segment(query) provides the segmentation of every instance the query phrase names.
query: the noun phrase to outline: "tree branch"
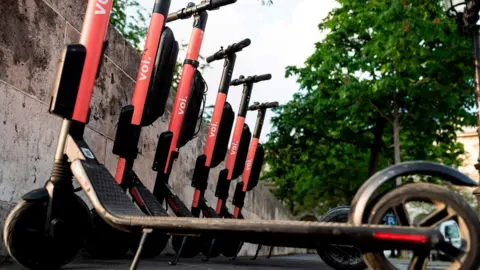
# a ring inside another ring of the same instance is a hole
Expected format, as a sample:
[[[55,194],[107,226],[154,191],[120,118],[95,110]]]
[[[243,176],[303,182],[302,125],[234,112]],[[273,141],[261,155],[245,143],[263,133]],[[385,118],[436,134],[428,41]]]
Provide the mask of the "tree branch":
[[[378,113],[390,123],[393,124],[393,121],[381,112],[381,110],[374,104],[372,100],[369,99],[370,104],[371,104]]]

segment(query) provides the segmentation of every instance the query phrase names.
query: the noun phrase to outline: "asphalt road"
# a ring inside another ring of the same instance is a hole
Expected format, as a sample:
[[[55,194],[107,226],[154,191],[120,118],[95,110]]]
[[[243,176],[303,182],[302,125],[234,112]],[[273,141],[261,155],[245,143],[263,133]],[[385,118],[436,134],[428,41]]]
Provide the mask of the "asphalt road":
[[[138,269],[141,270],[165,269],[176,270],[183,270],[190,269],[194,270],[205,269],[229,269],[248,270],[252,269],[269,270],[275,270],[286,269],[291,270],[310,269],[323,270],[331,269],[323,263],[317,255],[297,255],[293,256],[271,257],[269,260],[264,257],[258,257],[257,260],[251,260],[250,257],[241,257],[234,261],[231,261],[226,258],[215,258],[208,262],[201,262],[201,257],[190,259],[183,259],[175,266],[169,266],[168,261],[174,258],[160,256],[155,259],[149,260],[141,260]],[[128,269],[131,262],[131,258],[116,260],[95,260],[80,258],[75,261],[67,265],[61,269],[90,270],[98,269],[105,270],[119,270]],[[0,266],[0,269],[18,270],[25,269],[16,264],[11,260],[9,260]]]

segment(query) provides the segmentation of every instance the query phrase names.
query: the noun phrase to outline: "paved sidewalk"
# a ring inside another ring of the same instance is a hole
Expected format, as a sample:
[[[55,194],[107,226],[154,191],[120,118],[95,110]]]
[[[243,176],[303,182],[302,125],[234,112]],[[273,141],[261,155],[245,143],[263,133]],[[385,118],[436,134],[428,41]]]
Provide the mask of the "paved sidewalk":
[[[326,270],[330,268],[324,264],[318,256],[314,255],[293,255],[295,256],[275,257],[268,259],[264,257],[258,257],[257,260],[252,260],[248,257],[241,257],[234,261],[231,261],[226,258],[221,257],[213,259],[208,262],[201,262],[201,257],[190,259],[184,259],[179,262],[177,266],[169,266],[168,261],[174,257],[168,257],[160,256],[152,260],[142,260],[137,268],[140,270],[155,270],[159,269],[180,270],[197,270],[201,269],[208,270],[234,269],[239,270],[251,270],[255,269],[268,270],[278,270],[282,269],[295,270],[307,269]],[[116,260],[95,260],[80,258],[61,269],[82,270],[121,270],[128,269],[131,262],[131,258]],[[0,267],[0,269],[18,270],[25,269],[10,260]]]
[[[258,257],[257,260],[251,260],[251,257],[241,257],[234,261],[229,260],[223,257],[215,258],[208,262],[202,262],[200,257],[189,259],[182,259],[177,266],[169,266],[167,262],[174,257],[166,256],[160,256],[155,259],[145,260],[141,260],[138,269],[143,270],[166,269],[173,270],[215,270],[230,269],[243,270],[252,270],[256,269],[263,270],[280,270],[284,269],[293,270],[300,270],[309,269],[324,270],[331,269],[314,253],[309,255],[298,255],[274,257],[267,259],[264,257]],[[115,260],[94,260],[81,257],[61,269],[82,270],[120,270],[129,269],[132,258],[128,258]],[[449,263],[438,261],[428,263],[428,270],[441,270],[447,267]],[[9,259],[5,264],[0,265],[0,269],[18,270],[25,269]],[[391,260],[399,270],[408,270],[408,260],[395,260]]]

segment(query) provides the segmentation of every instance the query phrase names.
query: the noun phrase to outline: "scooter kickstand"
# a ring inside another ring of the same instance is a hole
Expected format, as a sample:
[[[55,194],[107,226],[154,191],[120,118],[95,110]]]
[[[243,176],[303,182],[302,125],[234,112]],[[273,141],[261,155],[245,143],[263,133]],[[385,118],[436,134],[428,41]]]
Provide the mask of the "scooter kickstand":
[[[258,246],[257,244],[257,247],[256,252],[254,256],[251,260],[256,260],[260,250],[262,247],[263,246],[259,244]]]
[[[265,258],[270,259],[271,256],[274,248],[274,246],[270,246],[270,248],[268,256]]]
[[[231,260],[236,260],[237,256],[240,251],[242,246],[243,246],[243,242],[240,242],[239,246],[238,246],[236,254],[232,257],[228,258]]]
[[[139,262],[141,253],[146,240],[148,236],[148,234],[152,232],[152,229],[144,229],[143,232],[139,245],[136,252],[135,256],[131,265],[130,270],[136,270]]]
[[[183,249],[185,244],[186,244],[187,238],[188,237],[183,237],[182,242],[180,248],[173,261],[169,261],[169,265],[174,266],[172,265],[177,265],[178,262],[181,254],[182,254]]]
[[[213,239],[212,240],[210,244],[208,252],[206,256],[202,258],[202,262],[206,262],[209,261],[210,256],[216,239],[215,238]]]

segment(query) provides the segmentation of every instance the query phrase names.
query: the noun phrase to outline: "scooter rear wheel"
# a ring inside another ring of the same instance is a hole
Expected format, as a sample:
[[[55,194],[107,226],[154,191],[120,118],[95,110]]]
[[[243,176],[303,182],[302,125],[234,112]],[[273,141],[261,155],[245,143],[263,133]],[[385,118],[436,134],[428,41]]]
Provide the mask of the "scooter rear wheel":
[[[320,257],[326,264],[334,269],[339,270],[362,270],[367,268],[362,258],[362,254],[360,250],[352,246],[342,246],[330,244],[321,247],[317,249],[317,252]],[[328,211],[322,217],[320,221],[325,222],[340,222],[344,223],[348,221],[348,216],[350,208],[347,206],[338,206]]]
[[[52,222],[53,226],[50,235],[45,233],[45,228],[48,205],[48,199],[43,199],[30,201],[22,200],[14,207],[7,217],[4,228],[4,242],[8,252],[13,259],[23,266],[30,269],[58,269],[72,260],[83,246],[91,224],[88,208],[78,196],[74,195],[73,199],[64,213],[56,217]]]
[[[458,226],[458,234],[461,239],[460,247],[456,247],[452,244],[442,244],[443,250],[439,250],[452,260],[446,269],[456,269],[463,270],[478,269],[480,265],[479,247],[480,237],[480,223],[477,215],[461,196],[443,187],[437,185],[424,183],[418,183],[403,185],[385,194],[375,205],[372,209],[369,219],[369,224],[384,224],[383,218],[392,211],[402,226],[419,227],[438,228],[442,223],[452,220],[456,222]],[[371,252],[364,255],[365,262],[373,269],[396,269],[392,263],[388,260],[383,252]],[[408,214],[408,208],[406,203],[427,203],[431,205],[430,213],[422,220],[414,222]],[[427,269],[428,266],[429,254],[423,251],[413,251],[409,269]]]
[[[118,258],[124,256],[129,249],[130,234],[116,229],[112,227],[107,223],[103,219],[93,208],[91,212],[93,223],[93,228],[91,233],[87,238],[85,251],[91,256],[95,258],[104,259],[109,259]]]
[[[141,258],[153,258],[159,255],[165,248],[167,244],[170,237],[166,234],[156,230],[153,230],[148,236],[144,244],[141,254]],[[142,235],[142,233],[136,233],[131,235],[132,238],[130,242],[130,250],[135,254],[138,248]]]
[[[217,239],[218,242],[219,240],[219,245],[222,249],[222,255],[229,258],[236,257],[238,253],[243,245],[243,242],[239,239],[233,236],[229,239],[221,238],[223,239]]]

